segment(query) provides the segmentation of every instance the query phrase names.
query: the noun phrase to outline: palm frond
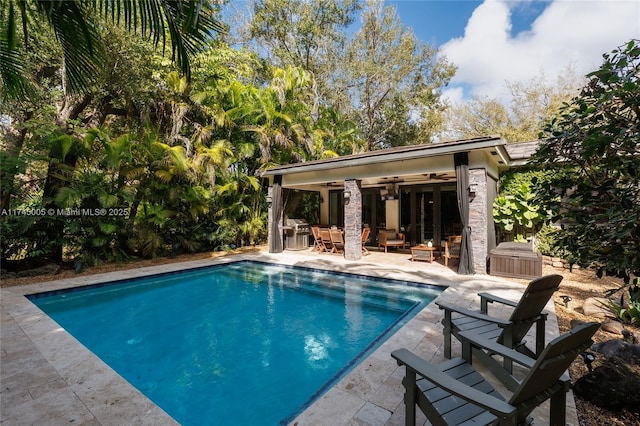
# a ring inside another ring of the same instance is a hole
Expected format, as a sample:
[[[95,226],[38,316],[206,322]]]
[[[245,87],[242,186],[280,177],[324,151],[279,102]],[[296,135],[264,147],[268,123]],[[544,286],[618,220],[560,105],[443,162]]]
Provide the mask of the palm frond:
[[[190,60],[207,42],[214,34],[225,32],[222,24],[214,18],[215,14],[213,6],[203,0],[89,0],[67,1],[37,0],[3,0],[0,6],[0,75],[2,79],[0,87],[3,97],[25,95],[28,81],[23,65],[23,60],[17,52],[17,26],[21,19],[26,48],[30,33],[43,21],[52,29],[63,50],[64,60],[64,89],[68,92],[87,92],[96,80],[102,52],[96,17],[101,16],[117,24],[122,23],[130,31],[135,32],[139,30],[143,36],[152,38],[156,48],[162,41],[162,47],[166,46],[166,33],[171,39],[172,57],[188,80],[190,79]]]
[[[26,76],[19,52],[17,48],[16,32],[17,24],[17,11],[14,5],[13,1],[3,1],[0,11],[0,76],[1,80],[0,87],[4,99],[22,97],[28,92],[30,86],[30,82]],[[21,10],[21,2],[18,2],[17,9]]]
[[[96,30],[97,26],[92,15],[86,8],[85,3],[73,1],[59,1],[37,0],[34,5],[40,16],[47,20],[63,50],[64,60],[64,70],[66,90],[70,92],[86,92],[95,81],[98,74],[98,66],[101,56],[101,51],[99,41],[99,36]]]
[[[17,98],[26,95],[30,86],[30,82],[26,77],[20,56],[17,50],[11,50],[9,41],[4,38],[4,31],[0,36],[0,75],[1,81],[0,86],[4,99]]]
[[[221,23],[212,17],[214,13],[209,4],[203,0],[154,0],[120,1],[100,0],[99,9],[102,16],[109,17],[116,22],[123,20],[127,29],[135,31],[140,30],[142,35],[151,39],[156,47],[162,42],[162,47],[166,46],[166,35],[168,31],[171,42],[172,50],[172,60],[176,62],[185,76],[190,80],[190,58],[204,46],[214,33],[224,33],[225,29]]]

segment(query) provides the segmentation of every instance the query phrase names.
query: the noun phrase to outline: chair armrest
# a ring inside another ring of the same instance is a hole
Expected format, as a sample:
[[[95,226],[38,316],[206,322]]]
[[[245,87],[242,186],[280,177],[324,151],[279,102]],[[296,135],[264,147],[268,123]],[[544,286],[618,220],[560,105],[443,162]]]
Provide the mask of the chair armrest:
[[[400,349],[392,352],[391,356],[396,359],[399,365],[404,365],[418,375],[423,377],[435,384],[439,387],[473,404],[488,410],[493,413],[499,414],[510,417],[516,412],[517,408],[504,401],[473,388],[453,378],[440,370],[437,366],[426,361],[406,349]],[[415,384],[408,384],[404,386],[415,386]]]
[[[512,307],[516,307],[519,303],[506,299],[487,293],[482,292],[477,295],[481,297],[481,300],[484,299],[490,303],[495,302],[501,303]]]
[[[466,341],[472,344],[473,346],[481,348],[502,356],[528,368],[532,368],[536,361],[536,360],[525,355],[513,349],[507,347],[496,342],[496,341],[487,339],[469,331],[464,331],[459,333],[459,337],[463,342]]]
[[[402,239],[403,242],[406,242],[406,237],[404,233],[399,233],[397,234],[399,239]]]
[[[499,318],[489,316],[481,312],[474,311],[464,308],[445,302],[440,301],[436,303],[440,309],[442,309],[446,311],[459,313],[465,316],[473,318],[490,322],[502,327],[506,327],[512,325],[511,321]]]

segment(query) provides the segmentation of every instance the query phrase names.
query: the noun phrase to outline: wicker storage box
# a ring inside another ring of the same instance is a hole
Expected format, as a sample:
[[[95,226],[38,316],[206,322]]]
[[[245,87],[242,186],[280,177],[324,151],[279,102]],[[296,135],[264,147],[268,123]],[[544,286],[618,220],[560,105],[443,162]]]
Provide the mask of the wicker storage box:
[[[490,275],[500,276],[514,278],[521,278],[529,279],[542,276],[542,257],[540,253],[533,252],[530,244],[522,243],[507,242],[501,243],[494,249],[490,253]]]

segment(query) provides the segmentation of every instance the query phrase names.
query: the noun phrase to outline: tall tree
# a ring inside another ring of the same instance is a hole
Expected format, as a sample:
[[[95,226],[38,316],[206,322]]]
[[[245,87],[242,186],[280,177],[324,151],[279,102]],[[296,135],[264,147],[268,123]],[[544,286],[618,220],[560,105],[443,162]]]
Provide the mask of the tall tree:
[[[362,129],[366,142],[366,149],[370,150],[392,146],[429,142],[432,135],[423,133],[429,126],[420,127],[420,122],[428,116],[431,120],[441,112],[444,106],[440,97],[441,88],[445,86],[456,69],[442,57],[437,57],[437,50],[417,39],[411,30],[403,26],[393,6],[384,7],[383,0],[368,0],[362,15],[362,26],[349,44],[342,74],[343,82],[341,95],[346,99],[353,99],[353,114]]]
[[[108,18],[115,22],[123,22],[127,29],[140,32],[143,36],[151,38],[156,46],[169,35],[172,48],[172,56],[185,75],[190,76],[190,59],[211,36],[213,31],[222,31],[222,25],[214,18],[210,3],[200,0],[169,0],[103,1],[97,2],[89,0],[63,1],[33,0],[0,0],[0,72],[3,97],[24,95],[30,79],[24,73],[24,65],[21,59],[18,38],[18,28],[22,29],[24,46],[29,44],[30,33],[39,31],[43,25],[52,29],[63,50],[64,58],[64,88],[70,92],[86,91],[94,78],[103,50],[100,42],[97,16]]]
[[[312,74],[317,82],[321,98],[330,101],[333,90],[331,81],[336,70],[340,65],[347,35],[345,30],[354,22],[354,15],[361,7],[357,0],[255,0],[252,17],[249,27],[250,37],[259,42],[259,49],[264,50],[277,67],[285,68],[290,65],[301,68]]]
[[[548,179],[540,182],[537,189],[545,204],[564,225],[560,233],[560,243],[571,255],[571,261],[585,267],[596,265],[599,275],[605,271],[619,275],[628,281],[633,275],[640,276],[640,40],[633,40],[604,56],[604,61],[599,69],[587,75],[588,82],[577,97],[562,107],[560,113],[546,125],[544,134],[546,138],[536,154],[535,164],[555,171]]]
[[[446,119],[446,133],[449,138],[471,138],[480,136],[497,134],[503,136],[508,142],[518,142],[535,140],[544,127],[544,123],[557,113],[563,102],[568,102],[578,93],[580,86],[584,83],[584,79],[578,76],[569,65],[557,78],[555,82],[548,82],[544,73],[525,82],[506,82],[507,87],[511,90],[512,100],[510,104],[506,104],[497,99],[486,96],[477,96],[459,105],[452,106],[447,110]]]

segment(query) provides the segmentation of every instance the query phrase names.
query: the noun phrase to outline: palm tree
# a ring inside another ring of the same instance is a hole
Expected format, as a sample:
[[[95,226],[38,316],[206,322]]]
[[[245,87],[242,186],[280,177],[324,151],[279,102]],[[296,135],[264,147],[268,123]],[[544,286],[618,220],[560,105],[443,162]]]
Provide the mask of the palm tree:
[[[19,52],[18,27],[22,30],[24,48],[28,47],[29,31],[34,31],[43,26],[48,26],[54,33],[64,52],[64,90],[70,92],[81,92],[86,91],[99,64],[100,52],[100,42],[96,28],[99,23],[97,18],[102,17],[125,25],[127,29],[153,39],[154,45],[166,44],[166,36],[171,39],[172,57],[186,77],[190,78],[190,59],[210,38],[213,32],[223,32],[222,24],[215,18],[211,3],[204,0],[75,0],[0,0],[0,61],[1,91],[3,98],[24,95],[29,84]]]

